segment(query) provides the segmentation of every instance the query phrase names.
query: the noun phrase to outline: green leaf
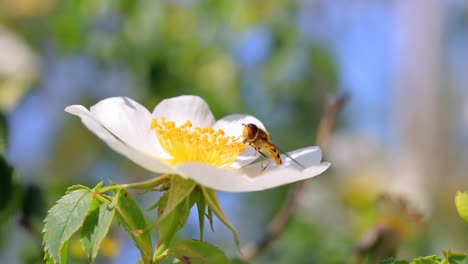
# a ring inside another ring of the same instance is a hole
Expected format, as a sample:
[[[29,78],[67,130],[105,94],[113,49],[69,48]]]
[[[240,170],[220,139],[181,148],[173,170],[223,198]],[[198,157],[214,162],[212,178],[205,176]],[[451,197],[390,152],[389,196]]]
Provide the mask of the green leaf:
[[[390,258],[380,261],[380,264],[409,264],[409,262],[407,261],[401,260],[397,260],[393,258]]]
[[[205,214],[207,207],[206,203],[203,198],[199,190],[197,190],[192,193],[191,198],[192,199],[194,200],[197,206],[197,208],[199,223],[200,241],[203,241],[204,233]]]
[[[60,256],[62,263],[66,263],[67,254],[68,242],[66,242],[64,246],[64,249],[61,256]],[[47,264],[55,264],[54,260],[51,258],[48,252],[45,252],[44,257],[44,263]]]
[[[68,244],[68,240],[63,244],[60,256],[60,262],[58,263],[67,263]]]
[[[206,215],[209,221],[210,227],[213,233],[214,231],[214,227],[213,216],[213,212],[208,206],[207,214],[208,215]]]
[[[159,243],[168,246],[174,236],[177,232],[179,230],[184,226],[188,218],[190,211],[190,206],[189,199],[185,199],[166,217],[160,221],[159,221],[158,225]]]
[[[167,203],[168,196],[168,192],[165,192],[159,199],[158,201],[147,209],[148,211],[152,210],[156,208],[158,208],[158,215],[161,215]]]
[[[106,236],[109,230],[111,225],[114,218],[115,213],[114,206],[106,203],[99,204],[99,200],[96,198],[94,198],[92,204],[97,202],[98,206],[91,206],[81,231],[81,242],[84,249],[90,261],[93,262],[97,255],[100,247],[101,243]],[[113,198],[117,200],[117,197]]]
[[[235,229],[232,225],[229,220],[224,214],[224,213],[221,208],[215,192],[213,189],[209,189],[204,187],[199,187],[202,191],[205,201],[209,208],[218,218],[228,229],[230,229],[233,235],[236,247],[240,253],[240,250],[239,239]]]
[[[103,181],[100,181],[93,189],[94,192],[98,192],[102,187],[103,185]]]
[[[443,251],[447,261],[447,263],[454,264],[468,264],[468,254],[459,252],[457,252]]]
[[[229,263],[229,261],[225,254],[218,248],[213,245],[209,244],[205,242],[194,240],[186,240],[179,242],[175,243],[168,249],[167,254],[174,257],[178,259],[183,263],[200,264],[207,264],[216,263],[218,264]]]
[[[468,222],[468,192],[457,192],[456,196],[455,197],[455,204],[458,212],[462,219],[463,219]]]
[[[421,257],[419,257],[412,260],[410,264],[439,264],[442,259],[439,257],[435,255],[431,256]]]
[[[4,154],[8,147],[8,138],[7,121],[4,113],[2,112],[0,112],[0,153]]]
[[[68,186],[67,192],[76,191],[74,190],[79,190],[83,189],[89,192],[93,191],[88,187],[80,184],[75,184],[77,185],[73,185],[69,187]]]
[[[54,264],[54,262],[51,258],[49,253],[46,251],[44,255],[44,259],[43,259],[45,264]]]
[[[62,259],[61,255],[66,252],[66,244],[72,235],[82,226],[91,203],[92,194],[88,191],[83,189],[79,189],[70,192],[57,201],[56,205],[53,206],[45,219],[43,242],[45,250],[56,263],[62,263]]]
[[[186,198],[190,195],[195,188],[197,184],[193,181],[189,179],[185,179],[177,175],[172,175],[170,181],[170,188],[169,186],[167,201],[163,210],[162,215],[159,216],[158,221],[162,220],[170,214],[177,206],[179,204]]]
[[[144,263],[148,263],[151,261],[152,253],[152,245],[150,233],[145,231],[147,226],[145,219],[141,210],[138,205],[126,191],[122,190],[115,195],[119,198],[115,208],[117,212],[116,216],[119,222],[130,236],[141,253]]]
[[[187,198],[182,201],[169,215],[160,221],[158,219],[158,245],[154,257],[154,262],[158,263],[166,257],[165,253],[175,235],[185,224],[187,220],[192,206],[192,202]]]

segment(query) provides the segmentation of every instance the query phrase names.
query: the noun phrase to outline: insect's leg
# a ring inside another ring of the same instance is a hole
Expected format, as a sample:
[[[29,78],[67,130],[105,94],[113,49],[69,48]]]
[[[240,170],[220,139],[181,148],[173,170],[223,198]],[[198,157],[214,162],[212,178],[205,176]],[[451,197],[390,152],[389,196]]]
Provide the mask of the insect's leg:
[[[261,169],[259,173],[260,174],[268,167],[270,163],[270,159],[262,152],[259,149],[258,151],[263,157],[261,160]],[[263,158],[264,158],[267,162],[266,166],[263,166]]]
[[[254,145],[254,144],[250,142],[249,145],[256,151],[254,152],[260,153],[264,156],[267,157],[262,153],[261,153],[259,148]]]
[[[264,167],[262,163],[262,167],[259,173],[260,174],[268,167],[271,161],[269,160],[271,159],[266,159],[267,163]]]

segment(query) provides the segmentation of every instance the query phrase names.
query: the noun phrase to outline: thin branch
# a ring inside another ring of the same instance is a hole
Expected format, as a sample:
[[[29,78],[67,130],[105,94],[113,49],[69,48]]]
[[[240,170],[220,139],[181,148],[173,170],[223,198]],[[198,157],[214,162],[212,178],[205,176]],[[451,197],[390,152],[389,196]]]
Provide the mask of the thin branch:
[[[302,181],[297,183],[296,183],[286,199],[282,207],[269,224],[266,232],[260,240],[255,243],[251,242],[246,244],[242,250],[244,260],[251,260],[266,250],[279,236],[285,229],[297,207],[299,198],[308,181]],[[321,147],[321,148],[324,153],[327,148],[329,139],[333,130],[336,119],[338,113],[349,99],[349,94],[345,92],[337,96],[326,98],[326,101],[323,113],[319,124],[316,141],[316,144]]]

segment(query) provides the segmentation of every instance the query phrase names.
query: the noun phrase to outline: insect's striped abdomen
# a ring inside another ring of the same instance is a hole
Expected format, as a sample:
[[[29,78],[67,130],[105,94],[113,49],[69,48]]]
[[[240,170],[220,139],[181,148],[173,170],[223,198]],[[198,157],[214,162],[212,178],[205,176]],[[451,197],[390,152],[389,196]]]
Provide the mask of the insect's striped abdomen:
[[[262,149],[266,151],[271,158],[274,159],[276,164],[278,165],[282,164],[282,160],[281,159],[279,150],[272,144],[268,142],[266,142],[263,147]]]

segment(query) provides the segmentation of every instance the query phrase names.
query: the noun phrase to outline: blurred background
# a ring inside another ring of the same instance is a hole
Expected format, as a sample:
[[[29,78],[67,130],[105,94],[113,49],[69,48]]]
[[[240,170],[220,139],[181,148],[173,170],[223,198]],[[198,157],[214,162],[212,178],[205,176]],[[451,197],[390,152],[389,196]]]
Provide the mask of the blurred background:
[[[0,0],[0,148],[2,152],[0,192],[0,263],[40,263],[42,222],[48,210],[70,185],[78,183],[93,187],[98,181],[134,182],[155,176],[111,150],[83,126],[79,119],[64,112],[66,105],[82,104],[88,107],[105,98],[113,96],[129,96],[152,110],[161,99],[184,94],[198,94],[208,102],[216,118],[233,113],[251,114],[262,120],[272,135],[274,142],[287,151],[314,144],[327,96],[348,92],[349,99],[337,117],[336,127],[324,151],[324,159],[332,162],[331,169],[309,182],[299,197],[298,207],[282,235],[252,263],[374,263],[387,256],[409,259],[422,255],[441,254],[441,250],[468,251],[468,225],[457,215],[454,205],[455,191],[468,189],[468,2],[461,0],[397,0],[377,1],[365,0],[343,1],[318,0],[274,1],[156,0]],[[268,191],[243,194],[219,193],[222,206],[238,231],[243,244],[260,239],[268,224],[279,209],[292,187],[287,186]],[[120,228],[115,226],[103,244],[97,263],[134,263],[139,257],[138,251]],[[207,228],[207,240],[225,250],[230,257],[237,256],[231,233],[217,221],[214,234]],[[179,237],[198,237],[198,218],[194,211]],[[77,240],[70,243],[71,263],[88,263]],[[143,208],[148,208],[160,195],[134,193]],[[148,211],[148,219],[155,219],[155,211]]]

